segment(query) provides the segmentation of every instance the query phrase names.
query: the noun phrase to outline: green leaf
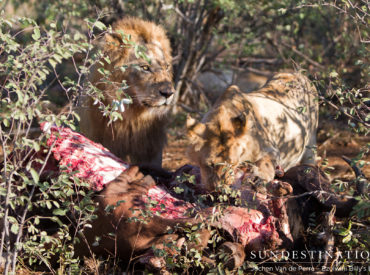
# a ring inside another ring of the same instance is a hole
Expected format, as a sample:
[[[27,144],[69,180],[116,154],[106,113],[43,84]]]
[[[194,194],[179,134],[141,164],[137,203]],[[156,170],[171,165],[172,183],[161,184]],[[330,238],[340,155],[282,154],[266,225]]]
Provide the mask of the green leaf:
[[[33,35],[32,33],[32,38],[35,40],[37,40],[41,37],[40,32],[40,31],[39,27],[35,27],[34,30]]]
[[[105,24],[99,21],[96,21],[95,23],[95,27],[99,29],[100,30],[105,30],[107,27],[104,25]]]
[[[13,225],[12,223],[11,229],[10,229],[12,233],[17,234],[19,230],[19,226],[18,223],[14,223]]]
[[[61,63],[63,58],[63,57],[57,54],[54,54],[53,57],[57,62],[57,63]]]
[[[4,118],[3,123],[5,127],[9,127],[10,124],[8,119],[5,119]]]
[[[55,216],[54,216],[50,218],[52,219],[51,220],[58,223],[59,226],[62,226],[63,224],[59,218]]]
[[[86,206],[86,210],[87,210],[91,212],[93,212],[95,209],[96,208],[92,205],[88,205]]]
[[[351,240],[352,234],[348,234],[345,238],[343,238],[342,242],[345,243],[347,243]]]
[[[17,223],[17,219],[15,217],[9,216],[8,217],[9,222],[13,224],[13,223]]]
[[[343,228],[342,228],[338,230],[338,234],[341,236],[346,236],[350,233],[349,232],[347,229]]]
[[[63,216],[66,214],[67,210],[68,209],[57,209],[53,210],[53,213],[54,215]]]
[[[53,68],[55,68],[55,67],[57,64],[57,62],[53,59],[51,57],[48,61]]]
[[[30,168],[30,172],[33,179],[36,184],[39,180],[39,174],[32,168]]]
[[[332,71],[329,75],[330,77],[334,78],[338,77],[338,73],[336,71]]]
[[[184,192],[184,189],[179,187],[175,187],[174,190],[175,193],[180,194]]]
[[[36,152],[40,151],[40,145],[35,141],[34,140],[32,146],[33,144],[33,148]]]
[[[100,74],[105,75],[107,74],[106,70],[103,68],[99,68],[98,71]]]

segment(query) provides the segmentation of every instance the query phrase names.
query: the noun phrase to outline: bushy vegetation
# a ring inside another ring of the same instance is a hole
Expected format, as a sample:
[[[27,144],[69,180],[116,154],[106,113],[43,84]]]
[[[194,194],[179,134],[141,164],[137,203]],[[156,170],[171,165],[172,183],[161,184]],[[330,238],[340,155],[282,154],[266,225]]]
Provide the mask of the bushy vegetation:
[[[101,92],[90,84],[87,77],[92,66],[100,60],[101,54],[95,47],[105,32],[109,32],[109,24],[119,17],[134,15],[160,23],[167,29],[172,44],[174,60],[174,82],[179,95],[179,102],[203,111],[209,107],[202,90],[197,87],[195,80],[202,71],[214,68],[229,68],[261,73],[283,69],[293,69],[304,70],[320,89],[321,117],[348,122],[348,129],[366,137],[369,132],[369,84],[368,45],[370,41],[369,30],[369,2],[365,0],[354,1],[266,0],[251,1],[233,0],[159,0],[125,1],[111,0],[77,1],[71,0],[55,1],[37,0],[0,1],[0,89],[1,93],[0,118],[1,166],[0,205],[1,228],[0,261],[5,273],[16,274],[18,269],[31,270],[41,269],[56,274],[89,272],[80,268],[80,259],[74,255],[73,244],[77,241],[84,241],[79,234],[95,217],[92,201],[93,192],[89,191],[85,183],[65,172],[51,179],[45,172],[47,161],[51,156],[51,149],[45,144],[48,134],[40,134],[39,126],[43,121],[78,129],[78,116],[74,110],[80,96],[93,96],[103,112],[113,120],[122,118],[117,111],[120,102],[113,106],[103,106]],[[358,197],[360,201],[353,214],[353,219],[368,222],[370,205],[369,197]],[[368,240],[361,241],[351,236],[351,226],[339,229],[345,243],[350,246],[365,246],[369,244]],[[192,250],[188,258],[180,259],[183,266],[201,265],[198,254]],[[369,148],[369,143],[352,162],[362,168],[365,164]],[[224,269],[220,265],[215,272],[223,273]],[[123,91],[126,86],[119,83],[117,88]],[[194,237],[194,228],[189,231],[189,238]]]

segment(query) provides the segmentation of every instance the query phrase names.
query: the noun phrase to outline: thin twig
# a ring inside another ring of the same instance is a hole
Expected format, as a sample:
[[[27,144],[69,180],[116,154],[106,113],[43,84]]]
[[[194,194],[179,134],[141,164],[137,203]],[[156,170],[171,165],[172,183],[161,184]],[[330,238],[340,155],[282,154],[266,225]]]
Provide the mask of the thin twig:
[[[317,62],[313,60],[309,57],[298,50],[293,46],[289,45],[283,41],[279,42],[284,46],[290,49],[295,53],[300,56],[313,65],[321,69],[324,69],[324,66],[323,66]]]

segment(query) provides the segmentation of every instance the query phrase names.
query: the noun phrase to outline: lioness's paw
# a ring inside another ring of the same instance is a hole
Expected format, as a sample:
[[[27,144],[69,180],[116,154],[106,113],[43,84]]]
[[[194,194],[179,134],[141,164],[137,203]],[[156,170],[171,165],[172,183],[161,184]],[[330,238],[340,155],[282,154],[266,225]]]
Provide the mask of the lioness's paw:
[[[277,180],[273,180],[267,184],[267,188],[271,194],[272,194],[279,197],[288,195],[293,193],[293,189],[291,185],[289,183]]]

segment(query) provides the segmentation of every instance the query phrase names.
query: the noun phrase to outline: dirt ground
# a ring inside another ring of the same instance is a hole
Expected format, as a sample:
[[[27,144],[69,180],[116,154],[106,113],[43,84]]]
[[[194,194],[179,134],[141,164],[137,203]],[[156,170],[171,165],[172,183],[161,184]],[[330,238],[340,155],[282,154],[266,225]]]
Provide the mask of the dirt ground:
[[[325,120],[320,121],[318,133],[318,163],[322,164],[326,159],[328,163],[324,166],[329,170],[331,179],[338,179],[349,180],[355,177],[354,173],[350,166],[340,157],[343,155],[351,158],[355,158],[360,152],[362,148],[365,148],[370,141],[370,137],[356,135],[347,130],[348,126],[343,122]],[[168,143],[163,155],[163,167],[172,171],[177,169],[183,165],[191,163],[187,157],[187,153],[186,153],[189,142],[186,133],[186,131],[184,123],[178,123],[169,130],[168,137]],[[370,178],[370,165],[368,164],[361,169],[367,178]],[[370,157],[368,153],[363,160],[370,162]]]

